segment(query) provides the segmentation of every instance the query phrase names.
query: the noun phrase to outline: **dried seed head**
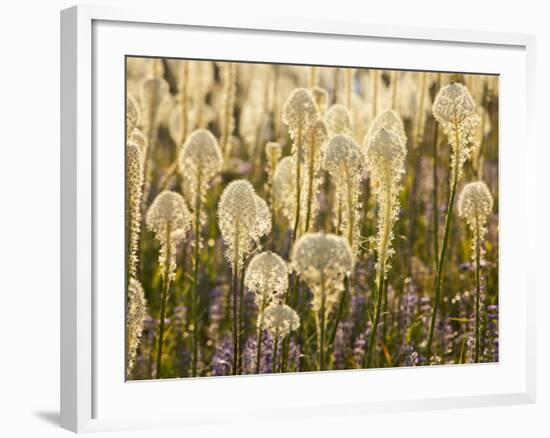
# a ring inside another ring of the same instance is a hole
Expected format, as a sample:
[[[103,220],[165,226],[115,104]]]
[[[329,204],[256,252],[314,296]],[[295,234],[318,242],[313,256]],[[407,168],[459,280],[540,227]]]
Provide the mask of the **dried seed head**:
[[[306,233],[297,240],[291,251],[291,266],[308,286],[313,294],[313,307],[315,311],[320,311],[323,295],[325,302],[325,308],[327,315],[337,302],[344,287],[344,277],[352,272],[354,264],[354,257],[347,240],[342,237],[333,234],[315,233]]]
[[[147,304],[143,288],[139,281],[131,277],[128,284],[127,301],[126,331],[127,341],[127,363],[126,374],[128,378],[130,377],[134,366],[137,354],[137,349],[141,340],[146,312]]]
[[[311,92],[304,88],[298,88],[293,91],[285,102],[283,110],[283,122],[288,128],[291,136],[293,140],[297,140],[300,132],[303,134],[317,118],[317,106]]]
[[[386,276],[390,268],[389,261],[393,253],[391,243],[394,237],[393,227],[398,217],[399,209],[399,194],[401,190],[401,182],[405,169],[404,163],[406,155],[406,148],[401,138],[383,127],[373,135],[368,144],[366,155],[368,168],[371,178],[373,190],[375,194],[378,206],[378,230],[375,240],[376,250],[378,255],[376,269],[382,276]]]
[[[163,274],[167,271],[169,280],[173,280],[175,274],[176,264],[176,246],[185,238],[185,234],[189,228],[191,221],[191,216],[183,197],[178,193],[171,191],[165,190],[156,197],[149,209],[146,216],[146,224],[149,230],[155,233],[155,237],[161,244],[159,259]]]
[[[328,105],[328,100],[329,100],[327,91],[323,88],[316,86],[311,89],[312,95],[317,106],[317,109],[320,115],[324,114],[327,109]]]
[[[138,255],[138,250],[141,222],[141,206],[144,177],[143,164],[143,160],[140,148],[133,143],[127,143],[127,203],[128,239],[128,270],[130,276],[135,277],[137,273]]]
[[[273,303],[266,308],[264,319],[264,326],[269,330],[271,334],[281,339],[285,337],[291,332],[299,328],[300,322],[297,314],[290,306],[283,304]]]
[[[198,195],[201,199],[205,197],[210,181],[215,175],[221,171],[223,160],[221,150],[215,137],[208,130],[202,129],[197,129],[191,133],[183,145],[179,161],[179,170],[187,185],[191,195]]]
[[[258,241],[271,230],[271,216],[265,201],[256,194],[252,185],[246,180],[234,180],[226,186],[221,196],[218,208],[218,221],[220,230],[227,247],[226,255],[233,268],[241,266],[245,256],[249,254]]]
[[[464,85],[457,83],[453,83],[442,88],[438,93],[435,99],[432,109],[433,115],[440,124],[448,138],[452,148],[451,161],[452,176],[458,181],[461,177],[463,165],[470,157],[472,152],[478,147],[474,140],[474,131],[481,121],[476,113],[476,105],[474,100],[468,90]]]
[[[273,252],[267,251],[254,256],[247,267],[245,278],[245,285],[249,291],[255,294],[257,306],[260,308],[274,301],[279,302],[283,297],[288,288],[288,272],[286,264],[282,258]]]
[[[493,198],[487,185],[481,181],[469,183],[465,185],[461,193],[458,201],[459,215],[465,219],[470,229],[474,236],[472,256],[475,257],[475,250],[477,246],[477,241],[481,244],[487,232],[486,226],[488,218],[492,211],[493,207]],[[483,246],[479,249],[483,252]]]
[[[402,118],[394,111],[390,109],[380,112],[374,119],[369,129],[367,136],[365,137],[364,144],[367,145],[370,138],[374,136],[379,130],[383,128],[397,136],[402,144],[406,146],[407,139]]]
[[[329,131],[332,136],[339,134],[352,135],[352,122],[351,115],[349,111],[344,105],[340,104],[333,104],[328,110],[325,116]]]

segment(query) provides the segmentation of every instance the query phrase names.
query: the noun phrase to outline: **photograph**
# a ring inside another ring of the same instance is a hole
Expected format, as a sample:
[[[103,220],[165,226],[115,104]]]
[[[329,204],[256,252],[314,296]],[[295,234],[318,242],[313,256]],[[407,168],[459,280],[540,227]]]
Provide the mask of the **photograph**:
[[[126,381],[137,380],[356,370],[375,368],[467,365],[499,362],[499,76],[474,72],[420,71],[351,66],[277,64],[229,60],[162,58],[127,55],[125,59],[125,207],[125,285]]]

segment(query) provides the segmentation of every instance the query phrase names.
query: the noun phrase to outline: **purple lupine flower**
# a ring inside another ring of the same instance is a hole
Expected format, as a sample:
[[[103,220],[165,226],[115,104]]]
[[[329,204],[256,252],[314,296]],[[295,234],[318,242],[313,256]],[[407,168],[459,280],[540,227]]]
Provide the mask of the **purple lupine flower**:
[[[175,349],[176,361],[181,375],[189,366],[190,355],[184,340],[184,334],[186,330],[185,324],[186,320],[187,308],[184,306],[175,306],[173,313],[174,317],[173,320],[173,329],[176,335],[176,345]]]
[[[354,293],[351,298],[351,322],[353,326],[353,330],[355,335],[359,335],[358,331],[364,330],[364,323],[366,311],[366,303],[367,301],[365,296],[358,293]]]
[[[245,291],[243,299],[243,310],[244,314],[243,329],[246,332],[253,328],[257,319],[258,308],[255,301],[255,294]]]
[[[230,338],[224,338],[217,347],[212,359],[212,375],[216,376],[220,376],[227,375],[231,374],[231,370],[233,357],[233,344]]]
[[[255,373],[257,356],[257,341],[256,336],[251,336],[246,340],[243,351],[242,368],[242,374],[251,374]]]
[[[262,336],[262,354],[260,364],[260,369],[261,373],[273,373],[273,350],[274,344],[272,335],[265,329]]]
[[[222,322],[225,316],[226,310],[226,297],[228,296],[227,287],[219,285],[212,289],[209,293],[209,305],[208,314],[210,323],[208,329],[208,336],[212,341],[216,342],[219,336],[220,328]]]
[[[430,297],[423,295],[425,296],[421,296],[419,301],[420,303],[420,307],[419,309],[422,316],[422,320],[426,331],[429,329],[430,319],[431,314],[432,310],[432,300]]]
[[[451,320],[447,317],[441,317],[438,322],[436,329],[437,339],[439,339],[442,345],[442,361],[445,356],[453,353],[453,344],[455,337],[456,339],[457,334],[452,325]]]
[[[338,326],[334,343],[334,369],[346,369],[346,361],[353,353],[350,341],[352,339],[353,327],[353,322],[349,320],[342,320]]]
[[[485,360],[492,362],[498,362],[499,358],[499,318],[498,305],[489,305],[487,308],[487,319],[485,335],[485,343],[484,356]]]
[[[404,355],[405,358],[404,362],[404,366],[408,366],[409,367],[414,366],[421,365],[421,358],[420,356],[412,344],[406,344],[408,345],[404,345],[401,349],[401,353]]]
[[[353,347],[353,357],[355,364],[354,368],[362,368],[365,356],[368,346],[368,340],[370,336],[371,328],[371,324],[369,321],[367,324],[367,329],[362,333],[358,335],[355,339]]]
[[[289,371],[297,371],[299,368],[299,364],[300,356],[301,352],[299,344],[292,338],[289,343],[289,347],[288,364],[287,366]]]

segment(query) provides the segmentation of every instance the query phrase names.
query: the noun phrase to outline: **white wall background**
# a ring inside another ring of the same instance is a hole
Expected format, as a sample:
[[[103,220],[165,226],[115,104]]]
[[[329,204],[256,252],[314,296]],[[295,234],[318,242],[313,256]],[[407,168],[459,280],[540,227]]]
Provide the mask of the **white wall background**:
[[[59,10],[72,5],[72,0],[4,1],[0,18],[0,328],[0,435],[7,437],[45,437],[70,435],[57,427],[59,415],[59,155]],[[537,101],[539,201],[538,205],[539,227],[538,254],[529,254],[538,269],[538,399],[536,405],[369,416],[360,418],[331,418],[273,424],[258,430],[256,425],[186,430],[147,431],[130,433],[113,433],[106,436],[194,436],[253,437],[289,436],[325,437],[370,436],[444,437],[513,436],[545,437],[550,435],[549,320],[550,301],[546,281],[548,258],[543,249],[549,247],[549,238],[542,228],[548,221],[549,153],[546,139],[549,116],[550,32],[544,2],[535,0],[516,2],[465,0],[450,3],[439,0],[393,0],[382,2],[344,0],[320,1],[277,0],[270,4],[264,1],[221,0],[198,2],[158,0],[151,2],[141,0],[95,1],[99,4],[191,8],[202,8],[230,18],[234,14],[291,16],[333,20],[503,31],[537,33]]]

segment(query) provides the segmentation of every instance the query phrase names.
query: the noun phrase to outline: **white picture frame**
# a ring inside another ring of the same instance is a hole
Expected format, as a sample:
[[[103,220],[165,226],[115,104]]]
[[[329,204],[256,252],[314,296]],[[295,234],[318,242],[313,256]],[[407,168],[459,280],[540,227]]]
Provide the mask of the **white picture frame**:
[[[219,406],[200,401],[190,410],[184,406],[169,412],[161,406],[150,406],[149,415],[112,410],[105,395],[112,399],[111,404],[121,404],[117,397],[135,397],[138,393],[174,392],[181,383],[176,381],[125,383],[123,373],[104,378],[104,331],[98,328],[98,312],[106,300],[97,300],[98,287],[111,280],[101,266],[102,237],[97,237],[101,221],[97,207],[105,190],[101,188],[110,175],[95,152],[98,140],[106,131],[96,131],[95,123],[102,118],[97,109],[102,101],[95,88],[103,71],[93,63],[105,48],[104,39],[110,38],[113,57],[125,52],[117,37],[118,26],[140,26],[152,32],[175,32],[179,29],[198,30],[203,34],[235,31],[241,36],[269,34],[275,40],[281,36],[305,39],[325,38],[357,44],[367,41],[391,45],[406,44],[412,48],[453,45],[466,51],[477,48],[503,54],[492,68],[486,59],[480,72],[501,73],[500,67],[514,58],[509,89],[502,85],[503,118],[515,117],[516,127],[501,133],[521,142],[521,157],[513,155],[504,136],[505,152],[502,164],[501,188],[512,201],[528,202],[535,197],[534,85],[535,39],[532,35],[377,25],[363,23],[313,22],[306,19],[234,16],[229,19],[215,14],[197,15],[191,10],[163,11],[153,7],[146,10],[122,9],[106,7],[78,6],[61,12],[61,379],[61,427],[77,432],[200,424],[284,415],[294,418],[328,415],[361,415],[371,412],[397,412],[407,410],[531,403],[535,401],[535,347],[534,272],[528,263],[521,263],[521,252],[534,248],[535,217],[519,206],[502,209],[503,220],[501,240],[510,239],[510,244],[502,249],[505,266],[516,266],[510,280],[518,292],[504,309],[503,323],[519,326],[510,341],[503,337],[504,360],[489,372],[481,366],[465,366],[463,371],[447,371],[437,367],[425,367],[421,370],[364,370],[342,373],[203,379],[188,379],[186,390],[211,394],[221,387],[220,403],[224,400],[223,391],[241,391],[243,407],[226,413]],[[432,379],[436,382],[455,379],[487,381],[487,375],[505,370],[512,352],[516,356],[507,371],[501,372],[502,388],[480,385],[480,392],[440,389],[429,396],[415,396],[414,389],[405,395],[395,388],[384,398],[382,380],[368,399],[362,390],[365,376],[390,376],[397,386],[406,384],[414,371],[415,379]],[[281,387],[270,409],[246,405],[246,395]],[[312,392],[310,398],[303,397],[297,404],[285,404],[283,391],[300,386]],[[416,61],[419,69],[437,69],[438,59]],[[519,168],[513,187],[507,167],[515,162]],[[360,388],[360,393],[346,399],[346,388]],[[321,395],[314,389],[321,383],[330,388]],[[130,393],[117,392],[117,384],[131,388]],[[159,49],[158,56],[169,56],[169,47],[164,46],[164,53]],[[299,54],[289,54],[290,61],[295,62]],[[260,55],[250,53],[249,57],[254,60]],[[521,241],[513,236],[523,232]],[[400,64],[383,67],[404,68]],[[518,108],[505,105],[514,101]],[[120,379],[115,386],[110,379]],[[110,323],[124,325],[122,320]]]

